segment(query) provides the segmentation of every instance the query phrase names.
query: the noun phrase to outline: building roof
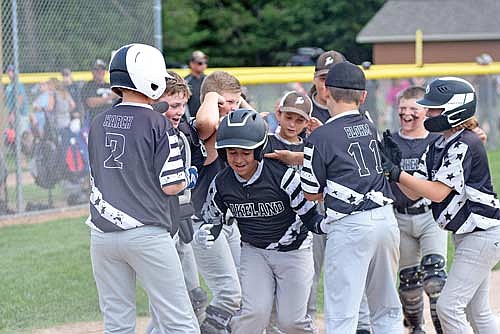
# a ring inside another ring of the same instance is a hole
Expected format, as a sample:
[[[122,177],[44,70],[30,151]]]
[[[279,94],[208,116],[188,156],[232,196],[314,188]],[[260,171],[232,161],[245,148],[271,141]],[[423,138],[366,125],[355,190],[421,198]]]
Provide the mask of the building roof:
[[[357,35],[356,41],[360,43],[405,42],[415,42],[415,31],[420,28],[423,32],[423,41],[460,41],[483,40],[500,40],[500,1],[496,0],[389,0],[382,7]]]

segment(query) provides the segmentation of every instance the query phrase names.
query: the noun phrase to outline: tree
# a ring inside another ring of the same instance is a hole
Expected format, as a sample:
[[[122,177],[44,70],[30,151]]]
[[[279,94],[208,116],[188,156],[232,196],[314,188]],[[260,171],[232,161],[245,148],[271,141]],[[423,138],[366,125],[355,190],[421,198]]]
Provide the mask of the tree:
[[[210,0],[189,1],[180,5],[164,0],[166,15],[165,32],[165,51],[168,57],[186,60],[190,52],[195,49],[201,49],[209,55],[211,66],[250,66],[283,65],[295,52],[298,47],[307,46],[321,47],[326,50],[335,49],[344,53],[350,61],[357,63],[371,58],[371,48],[367,45],[360,45],[355,42],[355,36],[383,4],[385,0],[355,1],[346,1],[316,0],[313,5],[309,2],[288,0],[276,1],[257,0],[253,1],[240,0],[236,1]]]

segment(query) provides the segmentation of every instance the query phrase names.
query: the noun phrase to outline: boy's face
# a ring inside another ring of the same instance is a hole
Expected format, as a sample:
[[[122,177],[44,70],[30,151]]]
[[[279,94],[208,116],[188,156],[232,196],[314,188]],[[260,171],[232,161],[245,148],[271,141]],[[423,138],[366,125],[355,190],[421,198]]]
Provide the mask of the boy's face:
[[[254,150],[250,150],[238,148],[227,148],[226,150],[228,165],[241,177],[246,180],[249,180],[253,175],[257,169],[258,165],[258,161],[254,159]]]
[[[222,117],[226,116],[229,112],[233,111],[239,108],[241,93],[241,92],[224,92],[220,95],[227,101],[223,104],[219,104],[219,116]]]
[[[302,116],[296,113],[290,112],[283,112],[277,111],[276,115],[280,125],[280,136],[285,139],[289,141],[293,142],[297,140],[298,136],[304,129],[307,125],[307,120]]]
[[[398,112],[400,120],[402,130],[407,132],[417,130],[423,128],[423,124],[426,117],[426,108],[421,106],[416,103],[417,98],[412,98],[408,99],[402,98],[398,105]]]
[[[329,95],[329,93],[328,89],[325,85],[326,75],[320,75],[322,76],[315,77],[313,81],[314,84],[316,88],[317,94],[317,95],[321,101],[326,101]]]
[[[167,95],[163,96],[158,100],[161,102],[167,102],[169,105],[169,109],[164,114],[171,122],[175,129],[177,128],[181,120],[181,119],[185,112],[185,108],[187,103],[188,98],[186,96],[179,93],[172,95]]]

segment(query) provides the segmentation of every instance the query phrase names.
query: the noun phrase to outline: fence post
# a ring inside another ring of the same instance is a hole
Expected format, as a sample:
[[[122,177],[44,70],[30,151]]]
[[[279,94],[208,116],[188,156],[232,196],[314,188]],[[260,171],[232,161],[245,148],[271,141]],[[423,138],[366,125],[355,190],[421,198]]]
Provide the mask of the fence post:
[[[154,0],[154,33],[155,47],[156,47],[161,51],[163,51],[162,30],[162,9],[161,0]]]
[[[23,204],[22,177],[21,150],[21,106],[18,101],[19,75],[19,46],[18,31],[17,8],[17,0],[12,0],[12,22],[13,44],[14,68],[13,91],[13,97],[15,109],[15,142],[16,188],[16,204],[17,212],[21,212],[24,211]],[[26,101],[22,102],[26,104]]]

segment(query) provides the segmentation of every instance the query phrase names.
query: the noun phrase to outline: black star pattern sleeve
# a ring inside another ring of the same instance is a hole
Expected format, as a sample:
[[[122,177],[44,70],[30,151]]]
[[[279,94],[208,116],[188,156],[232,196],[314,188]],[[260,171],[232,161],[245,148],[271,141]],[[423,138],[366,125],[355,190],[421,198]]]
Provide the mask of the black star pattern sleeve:
[[[472,156],[468,150],[468,145],[462,142],[458,141],[449,147],[448,153],[444,156],[442,164],[439,168],[434,178],[434,181],[438,181],[443,183],[453,189],[458,193],[462,193],[465,185],[466,176],[463,171],[471,171]]]

